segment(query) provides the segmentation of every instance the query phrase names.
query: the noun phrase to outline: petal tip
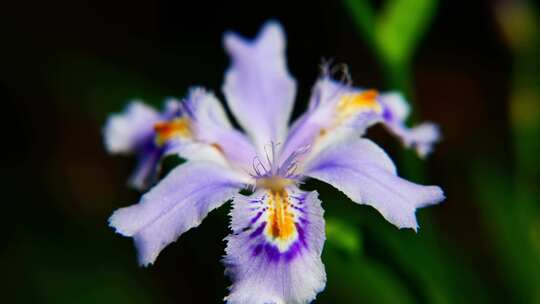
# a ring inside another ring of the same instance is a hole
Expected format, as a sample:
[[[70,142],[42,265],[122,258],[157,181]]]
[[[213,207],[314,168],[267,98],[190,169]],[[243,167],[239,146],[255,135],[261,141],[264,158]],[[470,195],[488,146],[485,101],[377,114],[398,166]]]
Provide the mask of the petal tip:
[[[126,220],[125,215],[126,209],[130,208],[128,207],[124,207],[126,208],[121,208],[114,211],[112,215],[109,217],[108,222],[109,227],[113,228],[115,231],[115,233],[119,234],[126,237],[132,237],[134,234],[128,227],[125,222]]]
[[[393,224],[400,230],[407,229],[411,229],[416,233],[418,233],[419,226],[417,221],[415,212],[413,210],[412,216],[408,217],[409,218],[405,220],[407,221],[398,222],[386,219],[391,223]]]
[[[243,48],[244,48],[246,43],[243,38],[236,33],[232,31],[228,31],[224,33],[223,38],[223,45],[225,49],[229,54],[233,54],[236,50]]]
[[[433,195],[433,203],[431,204],[438,204],[442,202],[446,199],[446,196],[444,192],[441,187],[437,186],[430,186],[432,187]]]
[[[146,259],[141,257],[139,257],[138,260],[138,264],[140,267],[147,268],[153,266],[155,262],[155,258],[151,260]]]
[[[117,135],[116,134],[120,131],[118,130],[121,126],[121,118],[116,114],[111,114],[107,119],[102,129],[103,144],[107,153],[112,154],[127,154],[132,152],[125,144],[121,144],[117,139]]]
[[[132,100],[125,108],[122,112],[112,114],[107,119],[102,130],[102,134],[105,148],[109,154],[128,154],[133,153],[139,141],[147,135],[148,130],[152,130],[153,122],[158,119],[158,113],[152,108],[148,106],[139,100]]]
[[[278,21],[274,20],[270,20],[265,23],[262,27],[257,36],[255,40],[257,45],[265,45],[263,46],[278,51],[283,51],[285,47],[285,43],[286,37],[285,31],[282,25]]]
[[[412,225],[396,225],[396,227],[400,230],[410,230],[414,231],[415,234],[418,234],[419,227],[420,228],[418,224],[415,219],[415,223]]]
[[[261,45],[271,46],[272,48],[280,50],[284,48],[285,44],[285,31],[281,23],[276,20],[269,20],[262,26],[255,38],[251,39],[247,39],[233,31],[228,31],[223,34],[223,44],[228,53],[232,54],[240,52],[245,49],[251,47],[257,47]]]
[[[286,38],[285,37],[285,31],[281,23],[275,19],[271,19],[264,23],[262,27],[258,36],[261,37],[274,37],[282,39]]]

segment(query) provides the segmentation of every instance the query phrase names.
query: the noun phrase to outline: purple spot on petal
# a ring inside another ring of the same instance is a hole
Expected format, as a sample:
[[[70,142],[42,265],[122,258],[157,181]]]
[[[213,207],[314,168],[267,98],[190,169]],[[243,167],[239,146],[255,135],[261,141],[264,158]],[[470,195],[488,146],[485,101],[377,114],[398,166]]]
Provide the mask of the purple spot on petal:
[[[387,108],[385,108],[383,114],[383,119],[387,121],[391,121],[393,118],[392,112]]]
[[[266,222],[262,222],[260,226],[259,224],[259,227],[249,235],[250,238],[254,238],[260,235],[263,231],[266,225]]]
[[[259,244],[253,249],[252,256],[257,256],[261,253],[263,248],[263,244]]]
[[[300,225],[296,225],[299,237],[299,240],[307,249],[308,245],[307,240],[304,228],[301,226]]]
[[[272,262],[276,262],[280,260],[281,254],[279,250],[276,246],[267,243],[265,246],[265,252],[267,256],[267,258]]]
[[[261,216],[263,213],[263,211],[259,211],[254,218],[251,219],[250,224],[254,224]]]
[[[288,263],[289,262],[292,260],[300,253],[301,249],[299,242],[295,242],[289,249],[285,254],[285,259]]]

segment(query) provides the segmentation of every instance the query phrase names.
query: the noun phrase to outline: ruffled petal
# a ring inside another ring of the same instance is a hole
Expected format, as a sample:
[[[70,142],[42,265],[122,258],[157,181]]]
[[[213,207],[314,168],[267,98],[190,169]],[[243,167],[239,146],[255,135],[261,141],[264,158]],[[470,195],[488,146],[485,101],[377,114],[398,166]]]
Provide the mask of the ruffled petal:
[[[418,154],[423,157],[431,153],[434,144],[440,140],[440,132],[437,125],[429,122],[421,124],[412,128],[408,128],[405,123],[409,113],[409,105],[401,94],[397,93],[387,93],[382,95],[381,93],[380,100],[384,107],[383,122],[388,129],[401,139],[404,145],[415,149]]]
[[[325,236],[325,227],[322,208],[316,192],[305,193],[294,187],[280,190],[259,190],[249,197],[241,196],[236,197],[233,202],[232,223],[233,234],[227,237],[226,257],[224,259],[227,274],[231,277],[233,284],[230,288],[230,294],[226,298],[227,302],[232,304],[257,303],[310,303],[325,286],[326,276],[321,257]]]
[[[231,66],[226,74],[223,90],[230,108],[239,123],[254,141],[260,153],[264,150],[264,146],[271,143],[282,142],[286,136],[288,122],[292,108],[296,91],[296,85],[295,81],[288,72],[286,64],[285,47],[285,34],[279,23],[269,21],[262,29],[256,39],[249,41],[233,33],[227,33],[224,37],[224,45],[232,60]]]
[[[184,232],[199,225],[205,216],[212,210],[220,206],[228,200],[240,189],[244,186],[245,177],[209,162],[189,162],[175,168],[160,182],[141,198],[138,204],[116,210],[110,218],[108,223],[124,236],[133,237],[138,253],[140,265],[147,265],[153,263],[162,249],[175,240]]]
[[[144,144],[153,132],[153,128],[155,123],[160,120],[160,115],[152,108],[139,101],[132,101],[122,113],[114,114],[109,117],[103,130],[104,141],[106,149],[109,153],[120,154],[127,154],[135,152],[137,148]]]
[[[441,202],[444,198],[442,190],[437,186],[424,186],[410,182],[397,176],[393,163],[383,150],[372,142],[366,139],[350,139],[328,147],[322,151],[305,166],[305,175],[328,183],[343,192],[353,201],[360,204],[366,204],[372,206],[382,214],[386,220],[400,228],[411,228],[416,230],[418,226],[415,215],[415,209]]]

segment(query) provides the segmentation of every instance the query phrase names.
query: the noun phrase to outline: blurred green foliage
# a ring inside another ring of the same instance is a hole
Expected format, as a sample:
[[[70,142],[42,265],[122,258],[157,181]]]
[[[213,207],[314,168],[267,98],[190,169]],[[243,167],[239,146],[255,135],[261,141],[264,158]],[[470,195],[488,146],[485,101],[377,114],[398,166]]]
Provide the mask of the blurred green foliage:
[[[540,17],[538,9],[534,3],[529,1],[509,1],[500,3],[496,6],[495,14],[502,36],[512,52],[514,57],[509,103],[510,129],[513,136],[514,170],[509,174],[494,161],[489,159],[480,161],[471,174],[475,180],[485,224],[491,234],[492,242],[499,260],[506,274],[508,283],[518,299],[524,303],[540,303],[540,206],[539,202],[540,192],[538,181],[540,176],[540,38],[538,34],[540,27]]]
[[[499,295],[510,293],[510,298],[523,303],[540,303],[540,222],[538,181],[540,165],[540,95],[540,47],[538,33],[540,27],[536,7],[527,1],[506,1],[496,5],[498,21],[504,35],[514,53],[513,88],[510,101],[512,129],[514,140],[516,169],[512,174],[507,174],[503,165],[487,158],[479,161],[480,165],[474,166],[469,173],[475,181],[476,194],[484,221],[483,225],[492,238],[489,242],[497,254],[505,273],[506,291],[500,291]],[[473,267],[464,267],[466,252],[459,252],[449,244],[442,242],[443,238],[433,226],[420,231],[419,235],[399,234],[382,226],[372,228],[380,243],[394,257],[397,269],[405,269],[419,285],[421,297],[428,303],[454,303],[502,301],[495,294],[485,294],[486,289],[482,282],[483,274]],[[384,70],[390,87],[403,90],[409,97],[413,97],[411,66],[416,45],[429,26],[435,11],[436,1],[427,0],[415,1],[398,0],[384,2],[379,12],[375,13],[369,1],[359,0],[345,0],[360,35],[371,46]],[[408,172],[420,170],[418,165],[408,165]],[[411,157],[405,157],[405,163],[410,163]],[[422,218],[424,226],[430,219]],[[340,242],[339,237],[328,243]]]
[[[434,15],[437,4],[437,0],[386,0],[379,12],[375,12],[370,0],[345,0],[357,29],[361,36],[371,48],[385,69],[385,74],[391,87],[409,94],[411,89],[410,78],[410,63],[417,45],[429,26]]]

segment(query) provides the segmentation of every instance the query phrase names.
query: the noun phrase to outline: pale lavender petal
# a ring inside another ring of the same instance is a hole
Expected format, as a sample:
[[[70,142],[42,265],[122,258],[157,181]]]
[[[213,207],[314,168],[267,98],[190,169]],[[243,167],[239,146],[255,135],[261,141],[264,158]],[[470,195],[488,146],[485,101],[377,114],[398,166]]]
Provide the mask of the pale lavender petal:
[[[400,138],[405,146],[414,148],[421,157],[428,155],[432,150],[434,144],[440,140],[440,132],[438,126],[432,123],[427,122],[411,128],[408,128],[405,123],[410,110],[408,104],[402,95],[398,93],[386,93],[380,95],[379,99],[384,108],[383,118],[381,120],[386,127],[393,133]]]
[[[233,33],[227,33],[224,37],[224,45],[232,60],[231,66],[226,74],[223,90],[230,108],[239,123],[254,141],[260,153],[269,142],[282,142],[286,136],[288,122],[292,108],[296,90],[296,83],[287,70],[285,51],[285,34],[279,23],[269,22],[262,29],[257,37],[253,41],[249,41]]]
[[[316,82],[312,90],[311,95],[309,102],[308,108],[310,111],[318,108],[321,106],[330,104],[334,105],[339,102],[342,96],[349,93],[362,90],[359,88],[355,88],[342,82],[333,79],[327,75],[322,75]]]
[[[124,112],[111,115],[108,119],[103,130],[103,134],[106,148],[109,153],[120,154],[125,154],[134,153],[140,145],[144,145],[144,143],[153,132],[153,127],[156,122],[160,120],[160,115],[152,108],[138,101],[132,101],[126,108]]]
[[[230,304],[247,303],[310,303],[325,286],[326,276],[321,257],[325,236],[325,227],[322,208],[316,192],[307,193],[292,187],[285,190],[286,196],[276,197],[276,193],[260,190],[249,197],[239,196],[234,199],[231,215],[233,233],[227,237],[226,257],[224,259],[227,274],[231,277],[233,284],[230,288],[230,293],[225,299]],[[276,220],[273,212],[280,204],[287,207],[282,214],[291,216],[283,221]],[[292,222],[293,226],[287,227]]]
[[[200,142],[191,140],[184,140],[176,139],[168,141],[163,150],[164,156],[176,155],[188,161],[200,161],[211,162],[225,167],[232,168],[228,160],[222,152],[222,150],[215,147],[215,146]]]
[[[435,124],[427,122],[429,123],[423,123],[412,128],[408,128],[400,124],[389,124],[388,127],[393,133],[400,137],[403,143],[407,147],[411,147],[415,149],[419,156],[424,157],[430,154],[433,149],[433,145],[440,140],[440,132],[438,126]]]
[[[221,104],[215,95],[200,88],[195,88],[191,90],[186,101],[191,109],[194,121],[193,126],[194,137],[197,142],[201,142],[210,145],[218,150],[233,165],[245,169],[250,168],[253,160],[256,155],[255,149],[247,137],[237,130],[233,128],[229,121]]]
[[[141,198],[138,204],[116,210],[109,220],[110,225],[115,228],[117,232],[125,236],[133,237],[138,253],[140,265],[147,265],[153,263],[162,249],[175,240],[182,234],[188,230],[199,225],[205,216],[212,210],[220,206],[228,200],[240,189],[244,186],[245,178],[237,173],[209,162],[189,162],[175,168],[160,182]]]
[[[400,228],[411,228],[416,230],[418,226],[415,215],[415,209],[440,202],[445,198],[442,190],[436,186],[424,186],[410,182],[397,176],[392,162],[383,150],[372,142],[366,139],[344,140],[342,143],[330,146],[321,152],[305,166],[305,175],[328,183],[343,192],[353,201],[360,204],[366,204],[372,206],[382,214],[386,220]]]
[[[391,116],[391,120],[401,121],[405,121],[408,117],[410,113],[410,107],[408,103],[403,96],[403,95],[397,92],[388,92],[390,93],[385,93],[380,96],[380,101],[384,104],[385,110],[385,116]]]
[[[313,87],[312,94],[310,99],[308,111],[298,118],[293,124],[281,151],[282,159],[285,159],[295,151],[304,147],[310,147],[316,150],[324,137],[333,137],[336,133],[353,135],[358,136],[363,134],[366,127],[360,128],[351,122],[342,123],[337,121],[336,108],[339,101],[346,94],[355,93],[354,89],[330,78],[325,76],[318,80]]]

